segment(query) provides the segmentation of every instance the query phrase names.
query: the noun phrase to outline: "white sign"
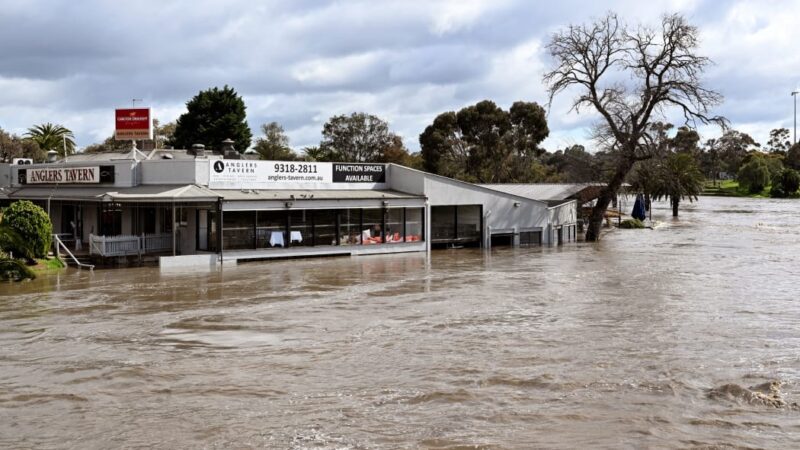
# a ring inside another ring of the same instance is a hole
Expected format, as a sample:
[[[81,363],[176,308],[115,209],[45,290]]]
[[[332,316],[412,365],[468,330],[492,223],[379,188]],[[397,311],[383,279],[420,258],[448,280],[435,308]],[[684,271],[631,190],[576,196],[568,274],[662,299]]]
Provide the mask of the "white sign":
[[[382,164],[310,162],[231,160],[210,161],[209,187],[213,189],[376,189],[386,188],[386,166]]]
[[[25,175],[24,180],[20,180],[20,184],[91,184],[100,183],[100,169],[97,165],[92,167],[49,168],[29,168],[25,170]]]

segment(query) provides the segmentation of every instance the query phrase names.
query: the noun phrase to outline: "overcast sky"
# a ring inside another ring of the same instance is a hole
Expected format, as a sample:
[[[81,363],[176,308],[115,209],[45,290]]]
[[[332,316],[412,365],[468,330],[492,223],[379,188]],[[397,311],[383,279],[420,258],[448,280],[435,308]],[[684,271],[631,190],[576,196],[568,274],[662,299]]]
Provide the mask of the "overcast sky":
[[[277,121],[284,126],[295,149],[319,143],[322,124],[332,115],[363,111],[384,118],[413,151],[419,149],[418,136],[437,114],[489,99],[506,109],[516,100],[547,102],[541,75],[552,63],[543,47],[553,32],[569,24],[585,23],[611,9],[630,23],[656,23],[663,12],[681,12],[701,30],[702,52],[717,64],[706,73],[706,85],[723,93],[726,102],[714,111],[731,119],[734,128],[750,133],[764,143],[771,128],[793,126],[793,105],[790,93],[800,86],[800,0],[757,1],[627,0],[601,2],[564,0],[556,2],[511,0],[289,1],[228,0],[154,1],[50,1],[4,0],[0,12],[0,128],[22,135],[32,125],[52,121],[73,130],[79,147],[101,141],[113,133],[113,108],[131,106],[131,99],[142,99],[162,122],[173,121],[184,111],[186,101],[203,89],[228,84],[243,95],[254,136],[263,122]],[[570,95],[561,95],[549,110],[550,137],[544,144],[550,151],[587,140],[593,116],[568,111]],[[720,134],[716,129],[703,129],[703,139]]]

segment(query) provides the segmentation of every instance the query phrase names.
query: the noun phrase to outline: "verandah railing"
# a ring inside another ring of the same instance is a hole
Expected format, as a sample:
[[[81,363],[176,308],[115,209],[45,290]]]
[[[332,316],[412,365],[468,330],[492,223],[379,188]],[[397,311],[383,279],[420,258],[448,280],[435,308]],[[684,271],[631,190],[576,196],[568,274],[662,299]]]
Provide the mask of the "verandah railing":
[[[172,249],[173,237],[171,234],[142,234],[141,236],[131,235],[105,236],[97,236],[90,234],[89,253],[107,257],[137,255],[167,251]]]

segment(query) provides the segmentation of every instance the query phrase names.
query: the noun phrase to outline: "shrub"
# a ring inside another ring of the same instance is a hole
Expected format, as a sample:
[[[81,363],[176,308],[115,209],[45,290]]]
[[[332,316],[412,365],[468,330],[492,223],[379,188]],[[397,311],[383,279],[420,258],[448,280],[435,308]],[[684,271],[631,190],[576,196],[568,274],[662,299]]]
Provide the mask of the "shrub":
[[[795,195],[800,187],[800,174],[798,171],[791,169],[784,169],[773,181],[773,185],[770,194],[773,197],[790,197]]]
[[[10,251],[30,259],[45,257],[50,247],[52,238],[52,225],[48,214],[40,207],[27,200],[22,200],[14,203],[3,211],[0,233],[2,237],[0,241],[6,251]]]
[[[16,260],[0,258],[0,280],[6,281],[9,280],[14,280],[31,279],[35,278],[35,274],[21,262]]]
[[[619,227],[625,229],[641,229],[645,228],[645,225],[641,220],[633,218],[635,219],[627,219],[621,222]]]
[[[737,178],[741,187],[745,188],[748,192],[752,194],[761,192],[769,184],[770,178],[770,172],[763,158],[752,158],[749,162],[743,165],[739,170]]]

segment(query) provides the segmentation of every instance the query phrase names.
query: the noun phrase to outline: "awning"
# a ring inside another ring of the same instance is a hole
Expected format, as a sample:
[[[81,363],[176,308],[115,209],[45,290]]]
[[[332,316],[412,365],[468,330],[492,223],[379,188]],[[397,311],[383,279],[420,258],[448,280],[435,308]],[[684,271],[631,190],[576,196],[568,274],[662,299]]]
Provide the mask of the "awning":
[[[26,187],[15,190],[8,194],[9,199],[81,201],[100,202],[104,201],[125,203],[130,202],[180,202],[205,203],[218,201],[220,195],[209,189],[198,185],[144,185],[128,188],[102,187],[65,187],[61,186],[39,187]]]
[[[218,194],[226,201],[245,201],[250,200],[271,201],[318,200],[359,200],[424,199],[425,196],[411,194],[389,190],[249,190],[232,190],[216,189],[212,191]]]

